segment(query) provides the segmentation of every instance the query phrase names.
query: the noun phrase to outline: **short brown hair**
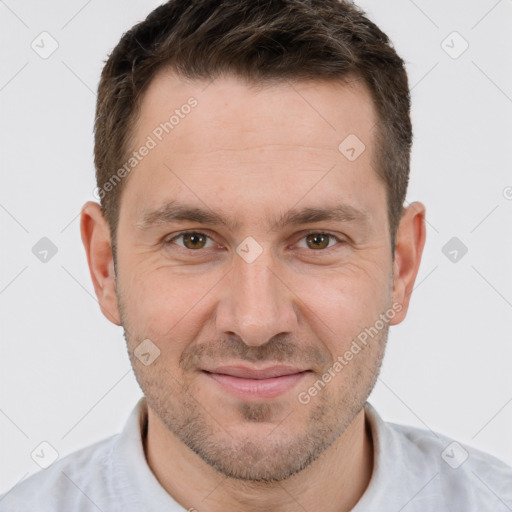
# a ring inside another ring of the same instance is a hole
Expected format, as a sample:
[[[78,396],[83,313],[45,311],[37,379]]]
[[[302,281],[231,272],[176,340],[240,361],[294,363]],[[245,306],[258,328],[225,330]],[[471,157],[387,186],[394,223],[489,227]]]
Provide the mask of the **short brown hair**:
[[[371,93],[377,115],[374,168],[386,186],[388,213],[392,251],[394,256],[396,231],[402,214],[408,184],[412,133],[408,79],[403,60],[396,53],[388,37],[354,4],[346,0],[169,0],[124,34],[110,55],[102,71],[98,92],[95,126],[95,159],[97,188],[104,193],[100,196],[102,211],[109,225],[115,262],[117,224],[119,219],[120,199],[126,178],[114,186],[104,187],[129,156],[133,127],[137,118],[143,93],[158,71],[170,65],[181,77],[209,81],[223,74],[232,74],[254,84],[306,79],[339,80],[353,75],[363,80]]]

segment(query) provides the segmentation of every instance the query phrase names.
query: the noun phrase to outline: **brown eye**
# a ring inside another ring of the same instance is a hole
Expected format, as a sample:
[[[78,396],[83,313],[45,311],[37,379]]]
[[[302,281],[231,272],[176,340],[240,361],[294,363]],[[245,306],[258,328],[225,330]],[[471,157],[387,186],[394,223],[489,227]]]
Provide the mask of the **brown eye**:
[[[186,233],[181,236],[183,240],[184,246],[189,249],[202,249],[205,245],[208,237],[203,234],[199,233],[195,233]]]
[[[305,239],[308,247],[315,250],[328,248],[330,239],[334,238],[332,235],[324,233],[312,233],[307,235],[306,235]]]
[[[201,249],[210,248],[206,246],[208,242],[212,243],[211,238],[203,233],[190,231],[192,232],[183,232],[164,242],[166,246],[176,245],[181,248],[190,250],[191,251],[197,251]]]

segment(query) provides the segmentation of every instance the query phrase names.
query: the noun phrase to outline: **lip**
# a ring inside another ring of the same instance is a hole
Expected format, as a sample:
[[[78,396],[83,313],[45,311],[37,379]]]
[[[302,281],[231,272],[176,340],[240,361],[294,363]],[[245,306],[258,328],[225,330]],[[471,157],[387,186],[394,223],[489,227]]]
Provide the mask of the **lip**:
[[[259,379],[267,379],[275,377],[280,377],[299,373],[305,371],[305,370],[294,367],[282,365],[277,365],[264,368],[252,368],[244,366],[222,366],[204,370],[208,372],[216,374],[227,375],[240,378],[261,380]]]
[[[222,389],[237,397],[245,399],[257,399],[274,398],[285,393],[292,388],[310,372],[307,370],[286,366],[275,366],[262,369],[258,369],[239,366],[224,366],[202,371],[206,376],[221,386]]]

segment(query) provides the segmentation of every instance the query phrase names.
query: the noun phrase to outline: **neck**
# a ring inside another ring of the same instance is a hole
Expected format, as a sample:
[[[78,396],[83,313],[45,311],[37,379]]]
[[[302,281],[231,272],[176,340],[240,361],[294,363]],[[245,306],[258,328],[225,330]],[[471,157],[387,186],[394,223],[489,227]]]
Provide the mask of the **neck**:
[[[194,509],[200,512],[216,512],[242,509],[248,512],[261,512],[271,510],[275,512],[302,512],[306,510],[321,510],[327,512],[348,512],[354,507],[368,486],[373,469],[373,446],[370,427],[365,420],[364,408],[359,412],[344,433],[315,461],[302,471],[283,481],[268,483],[251,482],[229,478],[208,465],[170,432],[148,406],[148,428],[144,446],[148,465],[162,486],[173,498],[187,509]]]

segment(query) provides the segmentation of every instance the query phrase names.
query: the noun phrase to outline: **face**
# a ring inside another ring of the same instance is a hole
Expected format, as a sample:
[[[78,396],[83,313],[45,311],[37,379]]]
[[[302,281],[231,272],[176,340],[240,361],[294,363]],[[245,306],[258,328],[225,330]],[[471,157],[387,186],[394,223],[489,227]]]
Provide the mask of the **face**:
[[[373,388],[382,361],[389,324],[397,323],[398,315],[390,316],[394,301],[393,271],[385,189],[372,166],[375,116],[369,93],[360,82],[342,83],[302,82],[254,89],[234,78],[220,78],[211,83],[181,81],[169,72],[162,72],[153,80],[144,97],[135,131],[134,150],[148,143],[150,137],[155,144],[130,172],[122,197],[118,230],[116,298],[134,372],[147,400],[151,417],[218,471],[235,478],[258,481],[282,480],[300,471],[317,459],[352,423]],[[164,124],[176,110],[171,129]],[[340,144],[352,133],[350,148]]]

